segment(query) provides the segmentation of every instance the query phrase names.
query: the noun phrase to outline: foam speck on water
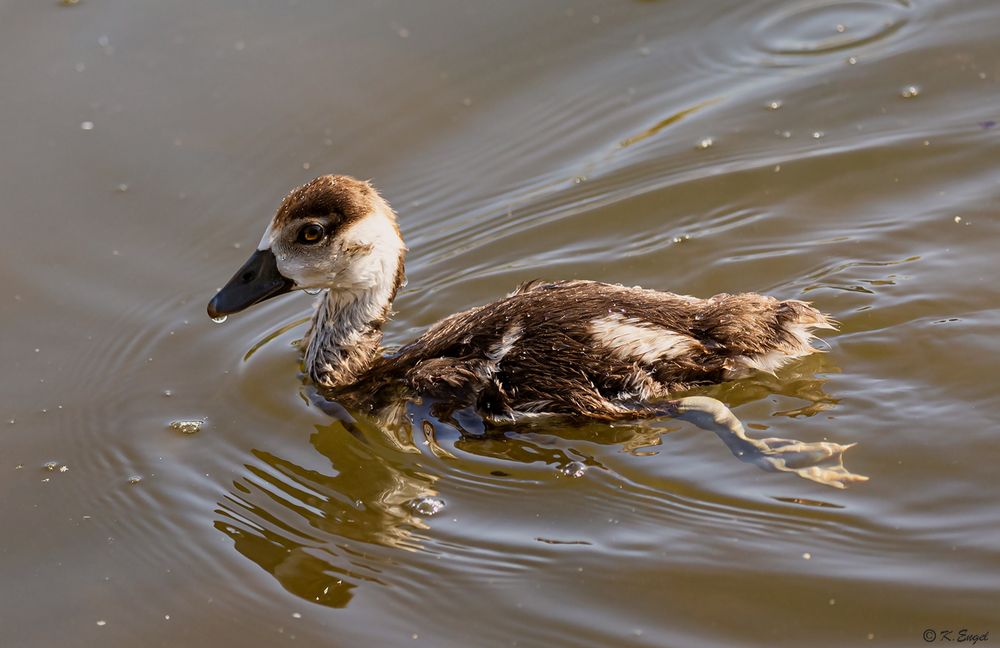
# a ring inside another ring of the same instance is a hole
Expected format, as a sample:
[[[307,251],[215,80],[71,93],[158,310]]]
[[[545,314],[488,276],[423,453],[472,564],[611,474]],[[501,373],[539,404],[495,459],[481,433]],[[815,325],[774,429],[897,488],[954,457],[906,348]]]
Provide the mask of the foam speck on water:
[[[192,435],[200,431],[203,427],[206,421],[202,419],[180,419],[169,422],[169,429],[188,435]]]

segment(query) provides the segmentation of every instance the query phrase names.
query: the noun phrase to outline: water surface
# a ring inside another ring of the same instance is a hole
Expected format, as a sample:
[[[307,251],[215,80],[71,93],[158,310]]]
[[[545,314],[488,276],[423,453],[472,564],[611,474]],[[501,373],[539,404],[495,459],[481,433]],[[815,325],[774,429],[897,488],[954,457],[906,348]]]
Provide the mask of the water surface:
[[[1000,315],[997,260],[1000,140],[1000,8],[988,1],[612,2],[234,2],[81,1],[0,7],[0,222],[2,226],[2,513],[0,625],[4,645],[317,645],[538,646],[921,645],[925,629],[1000,633],[1000,512],[996,475],[999,392],[993,375]],[[313,406],[292,346],[310,309],[306,295],[277,299],[217,326],[204,315],[205,303],[248,255],[285,191],[325,171],[371,178],[397,210],[409,246],[408,277],[386,342],[403,343],[440,317],[495,297],[531,278],[592,278],[697,295],[754,290],[811,301],[843,323],[828,351],[780,371],[704,391],[727,402],[755,435],[854,443],[847,465],[872,480],[840,491],[737,461],[714,436],[684,422],[537,430],[503,440],[465,440],[414,415],[416,453],[401,452],[381,430]],[[169,427],[178,420],[204,422],[193,434]]]

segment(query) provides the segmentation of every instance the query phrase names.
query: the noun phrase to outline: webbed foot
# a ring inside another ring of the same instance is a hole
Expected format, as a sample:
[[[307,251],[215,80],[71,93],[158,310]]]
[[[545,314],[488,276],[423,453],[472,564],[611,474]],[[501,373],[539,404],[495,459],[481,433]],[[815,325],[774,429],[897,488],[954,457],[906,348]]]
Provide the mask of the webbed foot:
[[[868,477],[850,472],[844,465],[844,452],[857,444],[854,443],[845,445],[832,442],[817,442],[809,443],[788,439],[773,437],[759,440],[748,439],[759,449],[759,454],[751,458],[754,463],[768,470],[788,472],[792,472],[803,478],[838,488],[845,488],[848,483],[868,481]]]
[[[673,414],[671,410],[676,410],[676,417],[689,421],[702,428],[713,431],[738,458],[770,471],[792,472],[803,478],[838,488],[845,488],[848,483],[867,481],[868,477],[852,473],[843,465],[843,453],[856,444],[843,445],[831,442],[814,442],[810,443],[775,437],[763,439],[755,439],[747,436],[742,424],[727,406],[715,399],[695,396],[672,401],[665,413]]]

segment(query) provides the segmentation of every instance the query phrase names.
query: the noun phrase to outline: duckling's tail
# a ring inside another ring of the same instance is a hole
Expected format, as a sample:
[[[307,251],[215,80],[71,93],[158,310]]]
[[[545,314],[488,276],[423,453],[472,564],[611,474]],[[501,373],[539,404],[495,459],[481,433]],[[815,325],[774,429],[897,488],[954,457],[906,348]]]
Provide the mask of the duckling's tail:
[[[728,303],[725,308],[743,312],[735,321],[740,321],[753,333],[729,336],[727,347],[732,354],[725,362],[726,379],[738,378],[757,370],[773,373],[791,360],[820,351],[811,345],[816,329],[837,330],[837,322],[804,301],[794,300],[779,301],[773,298],[756,295],[735,295],[726,297],[738,304]]]

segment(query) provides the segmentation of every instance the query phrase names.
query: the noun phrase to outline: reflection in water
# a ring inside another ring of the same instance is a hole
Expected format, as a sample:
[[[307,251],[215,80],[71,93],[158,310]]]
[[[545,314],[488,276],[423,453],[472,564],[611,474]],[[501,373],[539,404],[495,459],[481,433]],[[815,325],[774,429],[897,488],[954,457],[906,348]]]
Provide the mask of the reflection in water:
[[[331,465],[329,473],[305,468],[267,451],[252,450],[256,462],[246,464],[247,475],[237,481],[217,510],[216,528],[231,538],[237,551],[274,576],[287,590],[307,600],[329,607],[344,607],[351,601],[355,588],[362,582],[385,584],[378,575],[384,566],[393,562],[392,553],[382,554],[377,548],[419,550],[426,525],[420,516],[432,516],[444,506],[433,486],[439,477],[417,467],[425,452],[462,470],[475,470],[468,460],[552,466],[563,476],[581,477],[587,468],[607,469],[595,455],[579,448],[589,445],[616,446],[637,456],[653,455],[662,435],[676,429],[669,418],[612,425],[547,421],[513,428],[488,428],[469,411],[450,411],[436,403],[409,403],[382,413],[389,418],[378,422],[353,413],[307,386],[304,396],[335,420],[329,425],[317,426],[309,442]],[[669,407],[675,416],[715,433],[738,458],[767,470],[791,472],[804,478],[837,487],[866,478],[849,473],[842,464],[842,453],[849,447],[827,442],[806,443],[780,438],[754,439],[747,436],[742,425],[720,400],[703,396],[686,396]],[[823,381],[801,367],[785,379],[763,375],[713,388],[729,404],[761,399],[778,392],[808,401],[808,406],[774,415],[811,415],[838,402],[823,391]],[[509,473],[493,469],[492,475]]]
[[[310,441],[315,450],[330,461],[332,470],[328,473],[307,469],[272,453],[254,450],[253,455],[260,462],[246,465],[248,474],[235,482],[228,496],[219,505],[215,527],[233,539],[236,550],[273,575],[287,590],[307,600],[331,607],[343,607],[350,601],[358,581],[381,583],[378,575],[383,564],[374,553],[363,550],[364,544],[414,550],[418,544],[413,532],[427,526],[411,512],[410,501],[437,494],[432,486],[436,478],[387,459],[379,454],[385,449],[361,442],[353,432],[357,422],[348,418],[317,428]]]
[[[776,395],[807,402],[802,407],[774,412],[771,416],[811,416],[834,408],[841,400],[825,392],[824,386],[828,380],[823,374],[838,372],[838,368],[831,363],[830,356],[822,353],[816,353],[799,360],[793,364],[780,370],[776,375],[757,373],[747,378],[724,383],[699,390],[698,394],[718,399],[731,408],[737,407]],[[693,391],[682,395],[696,395]]]

